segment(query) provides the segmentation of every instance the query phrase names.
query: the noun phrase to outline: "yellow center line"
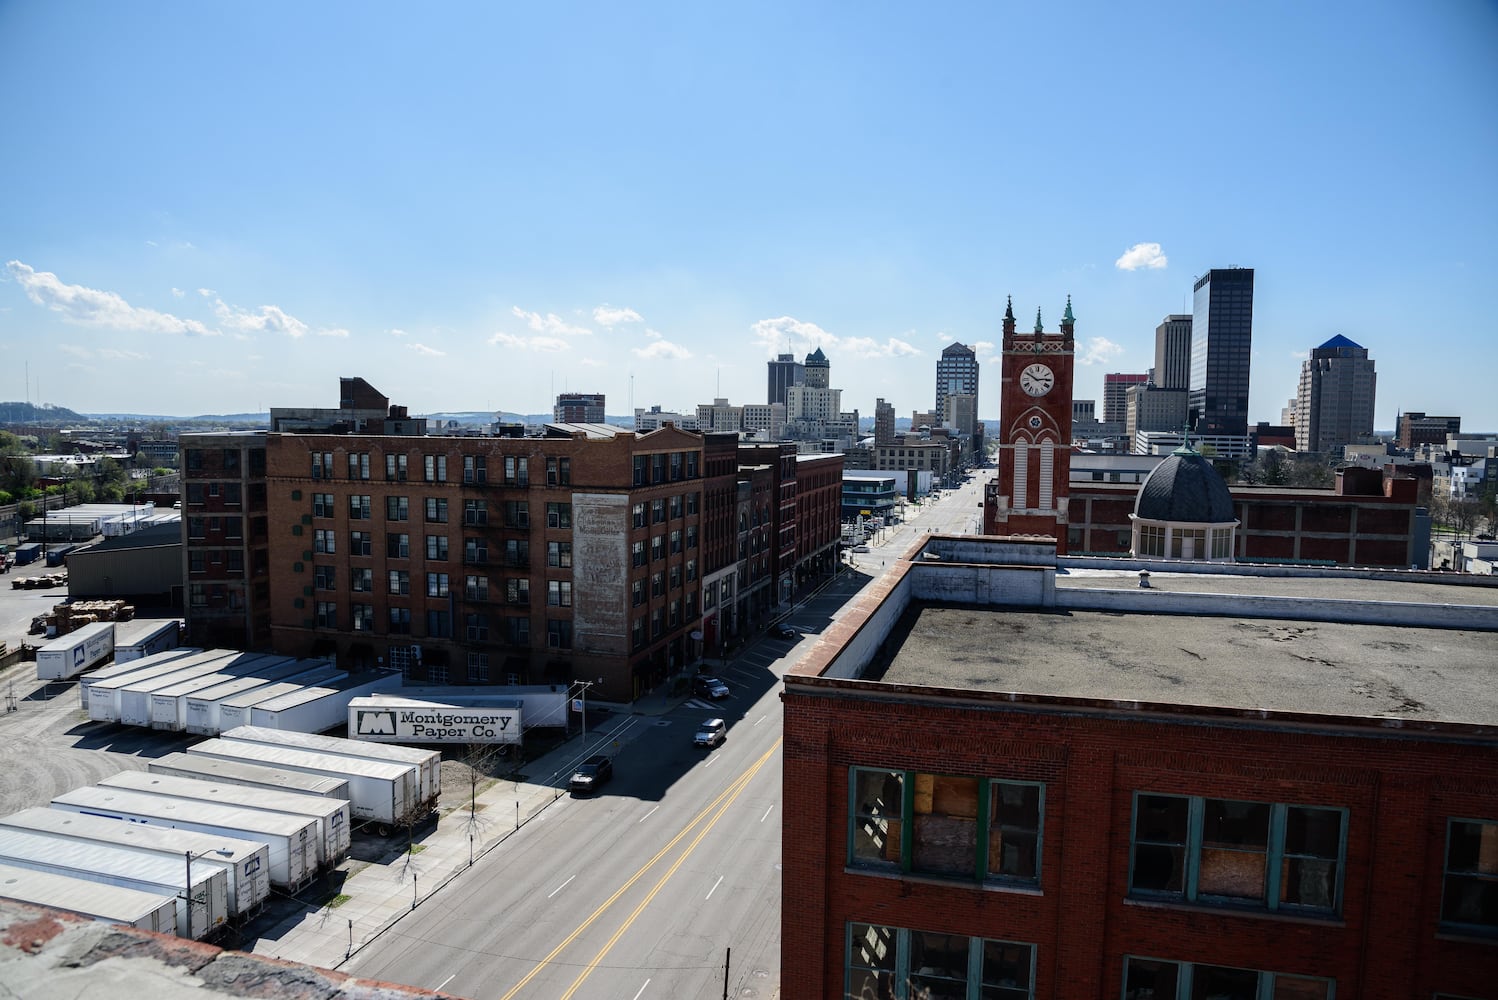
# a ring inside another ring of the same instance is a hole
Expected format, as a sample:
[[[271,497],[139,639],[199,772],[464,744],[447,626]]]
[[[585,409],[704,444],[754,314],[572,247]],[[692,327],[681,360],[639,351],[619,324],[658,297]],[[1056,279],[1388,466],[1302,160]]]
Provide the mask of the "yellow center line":
[[[754,765],[736,782],[737,788],[719,807],[716,814],[706,823],[677,860],[672,864],[646,896],[593,958],[563,995],[560,1000],[570,1000],[607,954],[693,852],[746,787],[749,779],[753,777],[768,759],[767,754]]]
[[[736,794],[778,749],[781,741],[777,739],[776,743],[749,769],[739,776],[702,810],[675,836],[650,859],[582,923],[538,963],[535,968],[518,982],[501,1000],[510,1000],[607,911],[629,889],[729,796]]]

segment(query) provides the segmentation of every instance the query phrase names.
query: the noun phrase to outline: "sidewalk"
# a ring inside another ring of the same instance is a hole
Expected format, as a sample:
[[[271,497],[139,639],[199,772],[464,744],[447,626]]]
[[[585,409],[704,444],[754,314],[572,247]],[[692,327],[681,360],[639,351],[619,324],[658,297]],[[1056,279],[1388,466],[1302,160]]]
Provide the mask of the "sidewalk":
[[[416,908],[441,899],[443,888],[564,795],[574,764],[623,722],[634,716],[658,716],[686,699],[658,691],[645,696],[631,706],[598,704],[589,707],[614,711],[607,722],[589,729],[586,745],[575,736],[546,754],[521,765],[515,780],[499,779],[477,795],[472,813],[466,793],[460,802],[443,801],[438,821],[417,832],[413,853],[404,852],[373,862],[346,860],[339,869],[349,872],[337,897],[328,905],[300,913],[264,930],[246,951],[335,970]]]

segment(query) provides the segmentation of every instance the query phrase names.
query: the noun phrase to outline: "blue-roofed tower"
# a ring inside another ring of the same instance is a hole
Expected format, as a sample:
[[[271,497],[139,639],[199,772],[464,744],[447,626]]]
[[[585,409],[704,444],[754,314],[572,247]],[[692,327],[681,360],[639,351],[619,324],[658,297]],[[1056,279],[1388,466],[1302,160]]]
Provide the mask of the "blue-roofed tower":
[[[1374,364],[1366,348],[1340,333],[1313,349],[1309,358],[1302,363],[1294,416],[1297,451],[1313,453],[1331,453],[1371,437],[1373,431],[1376,379]]]

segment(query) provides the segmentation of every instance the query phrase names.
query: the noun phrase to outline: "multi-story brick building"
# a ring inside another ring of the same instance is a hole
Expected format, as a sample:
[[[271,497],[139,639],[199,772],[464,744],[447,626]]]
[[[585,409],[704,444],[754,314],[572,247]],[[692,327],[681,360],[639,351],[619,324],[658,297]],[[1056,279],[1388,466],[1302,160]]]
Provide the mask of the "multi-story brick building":
[[[1307,578],[1183,575],[1141,590],[1131,574],[1060,576],[1047,544],[937,536],[924,542],[837,622],[784,680],[782,995],[787,998],[923,998],[1473,998],[1498,996],[1498,705],[1488,672],[1498,589],[1387,584],[1329,574]]]
[[[271,600],[267,489],[265,480],[267,434],[247,431],[183,435],[180,441],[184,507],[181,518],[183,574],[186,585],[187,630],[183,641],[198,646],[223,646],[250,650],[269,649]]]

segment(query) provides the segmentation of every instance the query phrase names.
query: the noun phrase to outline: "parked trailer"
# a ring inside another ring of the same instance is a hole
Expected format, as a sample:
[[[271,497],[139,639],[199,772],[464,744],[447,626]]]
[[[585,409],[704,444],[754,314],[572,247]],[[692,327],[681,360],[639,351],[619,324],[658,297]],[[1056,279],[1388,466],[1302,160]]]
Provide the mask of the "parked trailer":
[[[181,623],[175,619],[135,619],[129,622],[116,623],[114,662],[119,663],[137,661],[156,653],[168,651],[178,646]]]
[[[221,704],[225,701],[258,691],[265,691],[286,682],[258,676],[234,679],[187,696],[185,726],[187,732],[207,736],[218,736],[221,730],[220,721]],[[294,675],[290,680],[296,685],[315,686],[343,677],[345,672],[326,660],[305,660],[300,662],[308,665],[308,672]],[[283,690],[276,692],[276,697],[287,692]]]
[[[228,918],[227,876],[222,869],[205,867],[192,871],[189,883],[186,861],[153,856],[98,843],[71,841],[13,828],[0,828],[0,863],[163,895],[185,894],[174,900],[177,928],[198,941],[223,926]]]
[[[149,670],[167,664],[185,660],[187,657],[202,654],[205,650],[195,647],[180,647],[174,649],[150,655],[137,660],[109,664],[79,678],[78,682],[80,706],[86,712],[89,708],[89,694],[95,684],[105,681],[115,680],[138,671]]]
[[[414,766],[330,755],[307,750],[222,739],[211,739],[187,748],[189,755],[252,762],[293,770],[342,777],[348,779],[353,819],[362,824],[375,825],[383,835],[397,826],[412,822],[424,815],[419,809],[417,770]]]
[[[264,765],[181,753],[172,753],[148,762],[147,772],[214,781],[230,784],[290,791],[346,801],[350,800],[347,778],[287,770]]]
[[[442,752],[392,744],[378,743],[313,734],[283,731],[254,726],[244,726],[222,733],[225,740],[290,747],[338,756],[416,766],[419,778],[418,793],[423,813],[435,810],[441,788]]]
[[[270,893],[268,847],[263,842],[141,824],[62,810],[36,807],[0,818],[0,826],[32,831],[59,838],[110,844],[122,848],[179,859],[186,865],[186,856],[191,852],[194,865],[219,866],[227,872],[230,913],[238,920],[245,920],[259,911]]]
[[[270,883],[273,887],[296,892],[314,875],[316,863],[315,829],[312,820],[225,805],[169,799],[130,791],[89,786],[77,789],[54,798],[51,804],[53,808],[153,826],[182,829],[264,843],[268,849]]]
[[[367,675],[350,676],[339,682],[291,694],[253,705],[247,724],[296,732],[318,733],[345,725],[348,703],[354,698],[399,687],[402,677],[393,672],[371,677]]]
[[[182,731],[186,729],[187,700],[191,695],[246,678],[262,679],[267,683],[287,679],[295,679],[314,670],[311,662],[290,657],[271,656],[261,663],[245,667],[244,672],[235,667],[181,681],[177,684],[153,692],[150,704],[150,728],[171,731]]]
[[[93,622],[49,642],[36,650],[36,675],[38,680],[51,680],[70,679],[103,662],[114,651],[115,637],[115,622]]]
[[[235,695],[221,700],[219,704],[219,727],[221,731],[249,724],[252,710],[255,705],[272,701],[287,695],[305,690],[309,685],[305,683],[280,682],[267,687]],[[328,686],[323,682],[318,682],[315,686]],[[219,735],[215,733],[203,735]]]
[[[213,672],[215,668],[237,654],[232,650],[206,650],[181,657],[170,654],[161,654],[162,658],[139,670],[132,670],[104,678],[96,678],[90,686],[87,709],[91,720],[101,722],[118,722],[125,689],[131,685],[155,678],[170,677],[178,678]]]
[[[155,694],[168,688],[176,687],[186,681],[211,675],[244,676],[252,675],[255,671],[286,659],[273,654],[231,653],[228,657],[212,662],[205,670],[185,670],[181,676],[166,676],[138,682],[128,682],[120,689],[118,723],[150,728],[152,716],[152,699]]]
[[[317,822],[318,862],[323,869],[333,868],[347,856],[351,838],[350,807],[347,801],[278,790],[230,784],[197,778],[190,778],[131,770],[97,782],[98,786],[130,790],[159,796],[205,802],[225,803],[240,807],[312,818]]]
[[[18,566],[27,565],[42,557],[42,544],[38,542],[32,542],[18,545],[16,549],[14,564]]]
[[[173,935],[177,934],[176,899],[170,895],[108,885],[79,878],[0,863],[0,897],[68,912],[95,920]]]

